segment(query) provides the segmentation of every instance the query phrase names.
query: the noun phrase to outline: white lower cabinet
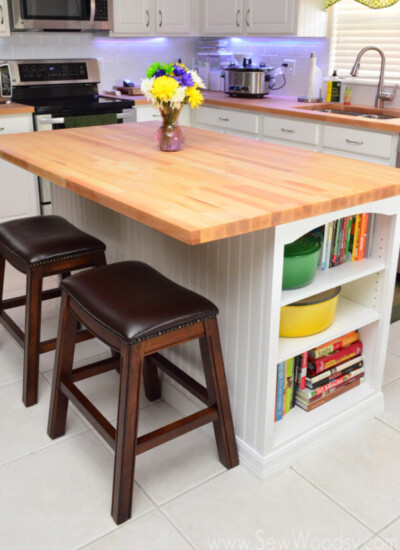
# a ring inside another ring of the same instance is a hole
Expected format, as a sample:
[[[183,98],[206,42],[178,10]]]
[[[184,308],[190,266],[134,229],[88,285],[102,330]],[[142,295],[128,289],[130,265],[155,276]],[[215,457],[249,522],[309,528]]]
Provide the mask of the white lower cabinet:
[[[35,215],[39,215],[39,203],[36,176],[4,160],[0,160],[0,223],[15,218]],[[33,131],[31,114],[23,115],[14,115],[0,116],[0,135],[24,132]]]
[[[135,106],[136,118],[136,122],[162,121],[160,112],[151,105],[141,105]],[[190,107],[187,105],[185,105],[182,110],[179,116],[179,124],[186,126],[191,126],[191,118]]]
[[[204,105],[193,114],[193,125],[199,127],[221,132],[249,137],[259,140],[297,147],[320,152],[396,167],[399,138],[398,134],[340,125],[328,124],[321,121],[313,121],[302,118],[258,113],[251,111]]]

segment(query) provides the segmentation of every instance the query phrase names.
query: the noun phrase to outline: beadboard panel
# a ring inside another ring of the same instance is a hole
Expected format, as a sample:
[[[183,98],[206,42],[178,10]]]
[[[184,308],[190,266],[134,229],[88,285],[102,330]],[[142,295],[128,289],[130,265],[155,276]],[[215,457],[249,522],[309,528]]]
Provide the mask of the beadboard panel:
[[[145,261],[176,282],[204,295],[217,304],[220,310],[219,321],[220,330],[236,433],[239,438],[259,453],[264,454],[266,441],[265,425],[266,411],[266,383],[268,350],[269,314],[265,305],[272,299],[268,294],[271,287],[272,266],[268,260],[272,254],[274,234],[274,228],[196,246],[189,246],[161,233],[57,186],[52,186],[54,213],[65,216],[79,227],[94,234],[107,243],[107,258],[109,262],[131,259]],[[204,382],[197,342],[191,342],[168,352],[169,357],[200,382]]]

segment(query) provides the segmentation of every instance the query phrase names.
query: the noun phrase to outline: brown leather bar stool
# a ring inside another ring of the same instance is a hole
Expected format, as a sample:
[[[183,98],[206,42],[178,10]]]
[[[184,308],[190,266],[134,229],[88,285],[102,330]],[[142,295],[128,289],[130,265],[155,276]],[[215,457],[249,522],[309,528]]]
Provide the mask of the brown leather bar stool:
[[[205,298],[174,283],[146,264],[131,261],[117,263],[75,275],[61,282],[62,300],[56,357],[56,367],[53,383],[49,417],[48,434],[53,439],[65,434],[68,402],[72,401],[115,451],[112,509],[112,516],[118,525],[130,518],[131,513],[135,460],[136,455],[208,423],[213,422],[219,458],[228,469],[238,465],[238,458],[216,317],[219,309]],[[146,396],[151,400],[161,397],[157,367],[177,381],[206,405],[201,411],[137,438],[141,374],[143,370]],[[81,392],[74,383],[85,378],[113,369],[120,359],[120,383],[117,428],[113,427]],[[121,355],[99,363],[72,370],[74,341],[78,321],[82,322],[92,333]],[[205,388],[158,352],[194,339],[199,339],[206,383]]]
[[[39,366],[39,354],[55,349],[56,338],[40,342],[41,302],[61,295],[60,289],[42,291],[43,278],[60,273],[62,278],[68,277],[71,271],[88,267],[104,265],[106,263],[104,254],[105,246],[100,240],[80,230],[60,216],[38,216],[14,220],[0,224],[0,322],[24,349],[23,388],[23,401],[26,406],[37,404],[38,394]],[[5,261],[27,276],[27,285],[26,296],[3,300],[3,291],[5,267]],[[4,310],[26,304],[25,325],[25,334]],[[93,337],[88,331],[82,329],[77,336],[77,341],[83,341]]]

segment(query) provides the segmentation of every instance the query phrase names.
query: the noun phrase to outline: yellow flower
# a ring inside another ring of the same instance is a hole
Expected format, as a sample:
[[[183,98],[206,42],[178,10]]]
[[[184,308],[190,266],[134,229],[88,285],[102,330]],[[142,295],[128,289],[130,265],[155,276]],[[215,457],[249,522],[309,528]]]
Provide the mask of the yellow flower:
[[[160,76],[154,80],[151,93],[152,93],[153,97],[159,101],[163,101],[167,102],[172,99],[179,85],[179,83],[174,79],[170,77],[166,76]]]
[[[191,87],[187,87],[186,90],[186,94],[188,98],[188,101],[191,107],[192,108],[199,107],[203,102],[203,97],[200,91],[197,87],[198,86],[195,86]]]

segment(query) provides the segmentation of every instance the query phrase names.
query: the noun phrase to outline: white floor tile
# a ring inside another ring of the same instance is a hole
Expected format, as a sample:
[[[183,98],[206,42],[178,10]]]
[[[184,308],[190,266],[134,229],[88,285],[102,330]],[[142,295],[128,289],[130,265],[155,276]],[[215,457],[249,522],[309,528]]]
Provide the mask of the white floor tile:
[[[384,386],[383,390],[385,403],[385,407],[384,412],[377,416],[382,420],[382,421],[400,431],[400,402],[399,397],[400,393],[400,380],[396,380],[385,386]],[[398,359],[400,362],[400,357]]]
[[[388,351],[395,354],[400,355],[400,321],[398,321],[390,325],[389,339],[388,346]]]
[[[0,388],[0,465],[22,456],[53,444],[52,440],[47,436],[47,428],[50,392],[50,385],[40,376],[39,393],[39,402],[34,406],[26,408],[22,402],[22,382],[17,382]],[[87,430],[87,426],[81,422],[75,413],[68,415],[67,428],[67,437]]]
[[[0,386],[14,382],[22,379],[23,373],[23,350],[11,337],[5,330],[0,330]]]
[[[379,533],[379,536],[386,541],[396,550],[400,550],[400,518],[399,518],[385,529]]]
[[[196,430],[144,453],[137,457],[135,479],[158,505],[165,502],[209,479],[225,470],[224,466],[219,461],[215,441],[207,436],[199,430]],[[144,434],[176,420],[181,416],[163,401],[141,410],[139,420],[139,433]]]
[[[400,494],[398,488],[400,484],[400,470],[398,466],[400,453],[400,434],[396,431],[377,420],[373,419],[355,428],[345,435],[340,437],[319,451],[313,453],[296,465],[295,469],[315,484],[356,517],[362,521],[375,532],[382,528],[400,514]]]
[[[21,459],[0,467],[0,485],[1,489],[0,510],[0,548],[8,549],[51,550],[75,549],[88,543],[115,529],[116,525],[110,516],[113,468],[113,460],[111,456],[88,431]],[[137,517],[152,509],[153,505],[140,488],[135,486],[133,509],[133,516]]]
[[[292,550],[308,550],[312,548],[344,548],[355,549],[371,537],[372,533],[293,471],[289,470],[264,483],[258,481],[242,467],[238,467],[215,478],[173,501],[163,506],[164,512],[192,544],[198,549],[223,548],[284,548]]]
[[[191,550],[192,548],[178,532],[160,512],[156,510],[128,524],[123,526],[100,540],[86,546],[84,550],[110,550],[123,549],[160,550]]]
[[[359,548],[359,550],[396,550],[398,546],[394,546],[394,547],[387,542],[381,538],[377,536],[371,539],[366,543]]]
[[[400,378],[400,356],[388,352],[387,354],[385,366],[383,384],[386,385]]]

